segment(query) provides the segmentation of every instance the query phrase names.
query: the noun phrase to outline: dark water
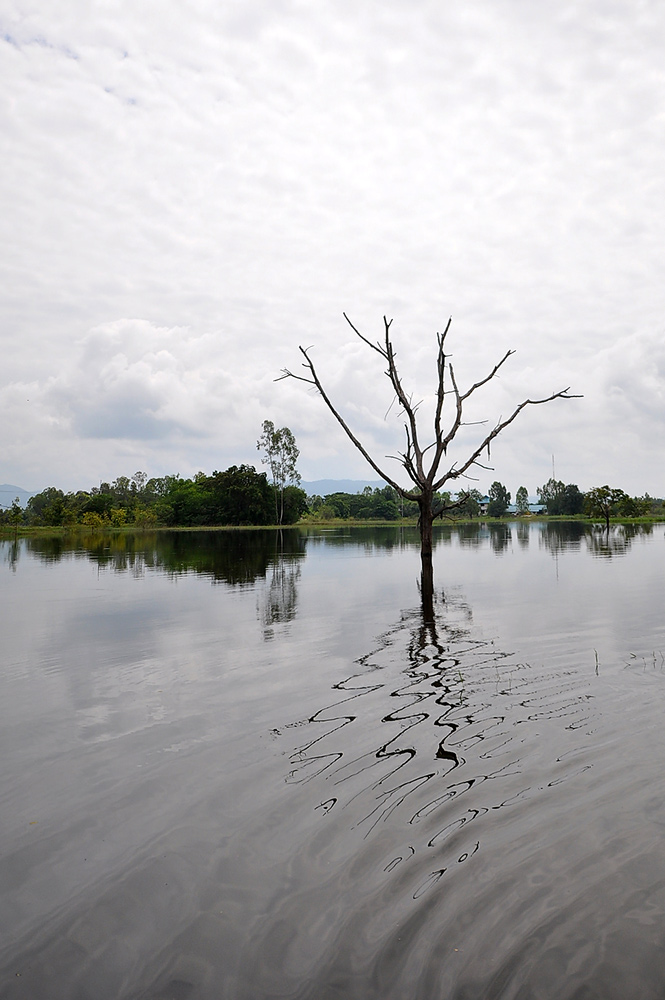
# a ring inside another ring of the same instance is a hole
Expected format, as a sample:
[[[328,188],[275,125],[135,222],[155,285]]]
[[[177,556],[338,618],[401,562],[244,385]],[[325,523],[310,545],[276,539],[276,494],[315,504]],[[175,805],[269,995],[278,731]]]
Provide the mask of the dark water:
[[[665,998],[665,528],[589,530],[575,524],[441,528],[435,553],[436,622],[424,623],[418,604],[416,536],[396,529],[329,531],[179,533],[2,542],[0,569],[0,997],[36,1000],[366,998]]]

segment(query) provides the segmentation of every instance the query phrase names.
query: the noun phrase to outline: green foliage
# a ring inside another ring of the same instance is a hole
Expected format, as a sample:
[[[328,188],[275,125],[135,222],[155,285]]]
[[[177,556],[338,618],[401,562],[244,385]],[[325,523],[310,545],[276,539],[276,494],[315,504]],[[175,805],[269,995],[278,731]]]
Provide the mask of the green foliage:
[[[81,523],[86,526],[97,529],[104,527],[105,523],[109,523],[96,511],[87,510],[89,511],[84,512],[81,519]]]
[[[209,524],[256,525],[264,525],[273,523],[273,514],[275,503],[275,489],[268,483],[266,473],[257,473],[254,467],[243,464],[239,467],[233,466],[224,472],[214,472],[206,484],[210,488]]]
[[[629,498],[622,490],[605,485],[600,487],[594,487],[586,493],[584,505],[587,513],[594,517],[602,517],[605,521],[608,528],[610,517],[625,512]]]
[[[134,523],[140,528],[143,529],[156,525],[158,518],[156,510],[138,502],[134,507],[133,514]]]
[[[461,495],[460,499],[463,499],[463,503],[458,507],[456,512],[458,516],[469,517],[478,517],[481,512],[481,502],[483,498],[479,490],[472,488]]]
[[[275,523],[275,509],[282,509],[282,523],[291,524],[308,515],[318,520],[347,519],[393,521],[418,515],[418,504],[400,497],[390,485],[374,489],[367,487],[359,494],[338,493],[308,498],[304,491],[296,485],[285,485],[282,499],[264,472],[258,473],[253,466],[241,465],[210,475],[198,471],[191,480],[175,475],[149,479],[145,473],[135,473],[131,479],[121,476],[111,483],[102,483],[90,490],[66,493],[51,486],[30,499],[24,511],[17,500],[0,514],[0,524],[69,527],[81,524],[94,529],[127,527],[133,524],[142,529],[158,526],[207,527],[229,525],[269,525]],[[630,497],[624,491],[606,486],[593,488],[585,497],[576,485],[550,480],[537,493],[548,505],[548,514],[573,515],[584,510],[593,517],[609,518],[663,515],[663,501],[649,496]],[[482,496],[478,490],[473,489],[460,494],[461,504],[452,511],[453,517],[479,517]],[[490,488],[489,515],[505,515],[511,496],[500,482]],[[432,500],[434,513],[451,502],[450,493],[437,493]],[[518,512],[525,501],[526,487],[517,490]]]
[[[58,525],[62,524],[62,517],[65,504],[65,494],[60,490],[53,487],[49,487],[29,499],[26,508],[27,519],[30,524]]]
[[[400,518],[402,505],[395,490],[388,485],[382,488],[365,487],[361,493],[353,494],[340,492],[328,495],[324,498],[314,497],[310,499],[309,509],[317,518],[324,519],[338,518],[345,519],[351,518],[367,520],[372,519],[394,521]],[[404,502],[403,507],[412,506]]]
[[[243,465],[209,475],[199,472],[191,480],[174,475],[148,480],[146,474],[138,472],[131,478],[120,476],[112,484],[102,483],[88,491],[67,494],[51,486],[29,500],[25,516],[29,524],[54,526],[82,524],[95,529],[105,525],[119,527],[133,523],[142,528],[153,526],[267,525],[275,522],[276,492],[264,473],[257,473],[253,466]],[[287,486],[283,495],[283,523],[295,523],[307,509],[306,495],[298,486]]]
[[[548,515],[572,515],[582,513],[584,509],[584,495],[574,483],[566,485],[561,481],[550,478],[544,486],[538,488],[539,501],[545,505]]]
[[[516,505],[517,513],[523,515],[529,513],[529,507],[528,492],[525,486],[521,486],[517,489],[516,496]]]
[[[507,490],[505,486],[496,480],[492,484],[488,492],[489,501],[487,513],[491,517],[500,517],[505,514],[510,503],[511,495]]]
[[[559,503],[560,509],[559,514],[572,515],[582,513],[584,508],[584,494],[581,492],[576,484],[568,484],[565,487]]]
[[[564,483],[551,477],[543,486],[537,488],[537,492],[540,503],[546,507],[548,513],[554,513],[553,508],[556,504],[565,487]]]
[[[12,502],[11,506],[8,513],[8,520],[17,530],[19,525],[23,520],[23,513],[18,496]]]
[[[299,487],[294,485],[290,485],[285,487],[284,491],[283,524],[295,524],[308,510],[307,494]]]

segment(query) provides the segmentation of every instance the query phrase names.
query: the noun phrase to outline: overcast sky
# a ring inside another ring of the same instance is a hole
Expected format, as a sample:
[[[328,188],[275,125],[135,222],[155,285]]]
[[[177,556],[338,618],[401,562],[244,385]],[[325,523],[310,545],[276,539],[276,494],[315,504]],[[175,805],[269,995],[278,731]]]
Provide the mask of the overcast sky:
[[[298,345],[310,346],[326,387],[369,450],[381,459],[403,447],[402,433],[378,356],[356,340],[341,315],[344,310],[368,338],[381,336],[383,314],[392,320],[405,386],[423,401],[423,421],[435,386],[436,333],[453,316],[449,342],[460,384],[476,381],[510,348],[517,352],[469,416],[494,422],[524,398],[572,386],[584,399],[528,408],[498,441],[476,485],[484,492],[494,479],[534,492],[552,473],[585,489],[606,482],[636,493],[664,496],[663,445],[665,438],[665,5],[659,0],[458,0],[314,0],[143,0],[4,0],[0,7],[1,334],[2,338],[0,480],[28,488],[86,488],[121,475],[210,472],[243,462],[260,465],[256,443],[264,418],[290,427],[298,440],[302,478],[375,478],[316,395],[299,382],[275,380],[282,367],[299,365]],[[454,461],[483,428],[468,428]]]

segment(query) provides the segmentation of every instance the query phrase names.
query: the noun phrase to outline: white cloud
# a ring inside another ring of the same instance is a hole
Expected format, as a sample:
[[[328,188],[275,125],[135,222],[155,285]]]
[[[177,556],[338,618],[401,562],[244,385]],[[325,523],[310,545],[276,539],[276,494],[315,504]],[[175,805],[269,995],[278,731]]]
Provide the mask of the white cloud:
[[[660,343],[665,297],[661,251],[665,193],[661,164],[665,103],[665,13],[656,2],[536,5],[517,0],[472,0],[462,5],[387,3],[212,2],[97,5],[10,0],[0,21],[0,94],[3,239],[1,243],[4,430],[22,445],[6,449],[0,478],[39,486],[60,471],[62,485],[82,486],[138,459],[151,472],[255,460],[254,443],[264,416],[295,429],[306,477],[365,473],[315,398],[273,378],[282,366],[298,364],[297,344],[315,344],[328,379],[373,446],[390,451],[382,397],[367,359],[351,343],[340,312],[345,308],[363,330],[380,330],[382,314],[394,316],[409,383],[428,389],[434,333],[451,313],[459,374],[474,379],[508,346],[520,349],[510,366],[518,393],[543,385],[575,384],[585,402],[526,415],[497,456],[497,477],[542,478],[554,450],[584,476],[663,493],[647,421],[660,419],[660,383],[649,354],[635,345]],[[634,351],[633,383],[611,388],[610,367],[624,345]],[[603,474],[606,456],[612,455],[614,477]],[[639,384],[640,406],[628,402]]]

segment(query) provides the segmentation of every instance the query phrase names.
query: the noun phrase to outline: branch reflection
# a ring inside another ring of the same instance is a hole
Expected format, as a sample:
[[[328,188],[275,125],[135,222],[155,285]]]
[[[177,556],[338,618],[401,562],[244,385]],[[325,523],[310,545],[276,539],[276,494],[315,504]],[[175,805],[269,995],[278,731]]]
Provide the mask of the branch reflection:
[[[312,807],[320,816],[339,815],[345,837],[352,828],[365,838],[381,834],[391,845],[383,864],[385,874],[406,863],[414,865],[414,899],[430,888],[448,871],[474,856],[481,846],[484,826],[495,812],[531,798],[591,766],[583,760],[584,738],[590,722],[589,680],[572,670],[546,671],[520,661],[483,635],[473,620],[472,609],[461,596],[437,597],[432,613],[420,607],[402,612],[398,622],[379,639],[375,648],[357,660],[355,670],[333,686],[334,698],[309,718],[288,722],[272,736],[292,746],[283,748],[290,762],[286,783],[311,786]],[[522,761],[534,753],[546,760],[536,776],[525,774]]]

